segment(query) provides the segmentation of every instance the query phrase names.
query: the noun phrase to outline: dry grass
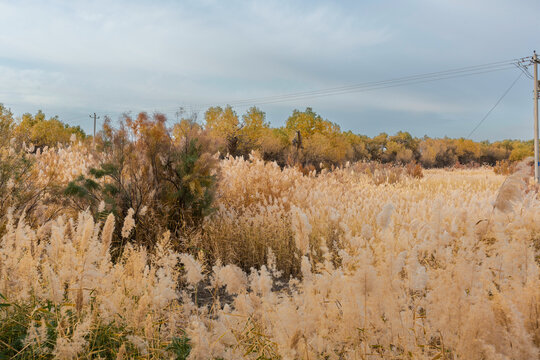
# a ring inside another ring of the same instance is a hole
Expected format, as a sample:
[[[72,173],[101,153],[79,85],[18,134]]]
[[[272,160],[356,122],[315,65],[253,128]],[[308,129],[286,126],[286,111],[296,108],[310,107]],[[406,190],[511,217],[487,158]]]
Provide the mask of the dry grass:
[[[250,160],[228,158],[221,161],[215,213],[205,219],[201,232],[186,234],[185,242],[194,250],[189,255],[171,251],[166,233],[151,254],[138,247],[128,247],[120,261],[114,265],[107,254],[112,219],[104,227],[83,212],[76,221],[64,217],[33,227],[11,220],[0,242],[0,291],[12,306],[2,306],[0,316],[3,324],[21,314],[30,321],[18,333],[31,351],[26,358],[35,358],[42,348],[42,358],[81,358],[99,354],[106,358],[171,358],[185,330],[191,348],[190,359],[523,359],[539,359],[540,338],[540,274],[538,242],[540,231],[540,199],[525,174],[506,179],[487,168],[460,170],[423,170],[421,178],[418,171],[372,164],[358,164],[316,174],[266,163],[254,157]],[[201,305],[195,300],[203,283],[214,296],[208,305]],[[106,338],[107,351],[98,350],[96,338]],[[52,317],[42,317],[38,309],[48,307]],[[8,329],[0,326],[0,340],[5,341]],[[51,336],[40,331],[49,324]]]

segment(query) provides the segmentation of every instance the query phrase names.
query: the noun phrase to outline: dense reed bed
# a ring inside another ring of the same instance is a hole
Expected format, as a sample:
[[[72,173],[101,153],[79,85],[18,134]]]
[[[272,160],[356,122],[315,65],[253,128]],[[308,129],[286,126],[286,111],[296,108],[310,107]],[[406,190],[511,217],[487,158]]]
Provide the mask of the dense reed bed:
[[[214,211],[205,218],[199,230],[184,233],[182,253],[166,231],[152,249],[127,243],[117,260],[109,254],[114,229],[119,229],[126,239],[137,228],[130,212],[124,220],[112,216],[97,220],[88,212],[63,211],[57,204],[53,215],[45,209],[31,221],[7,211],[3,216],[6,226],[0,242],[0,346],[8,358],[74,358],[310,359],[538,359],[540,343],[540,199],[524,164],[511,177],[496,175],[489,167],[469,170],[424,170],[422,179],[359,163],[307,175],[296,168],[282,168],[253,156],[248,160],[230,157],[220,161]],[[46,163],[55,162],[55,182],[64,182],[88,170],[86,165],[80,167],[76,148],[50,150],[35,157],[40,176],[46,177]]]

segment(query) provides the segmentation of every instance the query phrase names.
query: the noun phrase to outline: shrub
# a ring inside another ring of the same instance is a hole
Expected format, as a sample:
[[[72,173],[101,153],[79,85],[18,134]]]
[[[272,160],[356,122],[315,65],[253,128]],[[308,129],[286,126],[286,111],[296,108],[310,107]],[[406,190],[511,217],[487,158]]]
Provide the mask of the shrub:
[[[71,197],[71,206],[79,211],[90,208],[95,216],[103,218],[112,213],[119,218],[125,218],[131,210],[136,230],[129,235],[126,240],[152,247],[155,237],[166,229],[171,231],[175,239],[179,238],[181,232],[187,228],[197,226],[211,209],[215,179],[214,170],[215,158],[206,151],[202,133],[186,133],[182,135],[181,130],[177,130],[177,138],[172,137],[172,130],[166,127],[164,116],[157,114],[152,118],[142,112],[135,120],[126,115],[117,130],[110,126],[110,121],[106,121],[103,130],[98,137],[98,147],[103,153],[98,167],[90,169],[88,176],[81,176],[69,183],[65,190],[65,194]],[[113,243],[116,248],[121,248],[126,241],[118,228]]]
[[[419,163],[411,162],[406,165],[406,169],[407,175],[408,175],[414,178],[421,178],[424,176],[422,167]]]
[[[504,175],[506,176],[511,174],[515,171],[516,165],[516,163],[509,160],[502,160],[497,162],[495,166],[494,165],[493,170],[495,174]]]

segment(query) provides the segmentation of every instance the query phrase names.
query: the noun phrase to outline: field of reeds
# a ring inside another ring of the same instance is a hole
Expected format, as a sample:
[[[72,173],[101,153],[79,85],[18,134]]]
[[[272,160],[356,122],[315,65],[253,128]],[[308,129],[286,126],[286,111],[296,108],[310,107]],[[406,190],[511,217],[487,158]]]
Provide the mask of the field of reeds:
[[[182,158],[184,172],[182,196],[171,200],[141,179],[162,179],[173,159],[163,159],[148,171],[111,168],[116,152],[96,152],[74,140],[71,145],[36,150],[5,145],[0,154],[0,359],[469,359],[540,359],[540,200],[527,162],[519,164],[512,175],[497,175],[492,168],[423,170],[418,167],[399,167],[359,162],[316,172],[297,167],[281,167],[254,154],[248,159],[229,157]],[[206,179],[216,179],[209,211],[193,211],[203,203]],[[174,215],[161,223],[166,210]],[[199,161],[216,165],[206,170]],[[187,149],[185,140],[177,146]]]

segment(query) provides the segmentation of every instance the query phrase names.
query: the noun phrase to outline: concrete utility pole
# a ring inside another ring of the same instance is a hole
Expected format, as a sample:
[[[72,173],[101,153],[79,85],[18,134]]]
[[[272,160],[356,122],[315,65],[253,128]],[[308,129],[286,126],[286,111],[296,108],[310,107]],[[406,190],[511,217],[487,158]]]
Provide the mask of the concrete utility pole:
[[[93,115],[89,115],[90,118],[93,118],[94,122],[93,123],[93,137],[92,146],[93,148],[95,147],[95,143],[96,125],[96,120],[100,118],[98,115],[97,117],[95,112],[94,111]]]
[[[539,92],[538,69],[538,58],[535,50],[533,55],[534,77],[534,165],[535,175],[534,173],[536,183],[540,183],[539,164],[539,129],[538,106]]]

